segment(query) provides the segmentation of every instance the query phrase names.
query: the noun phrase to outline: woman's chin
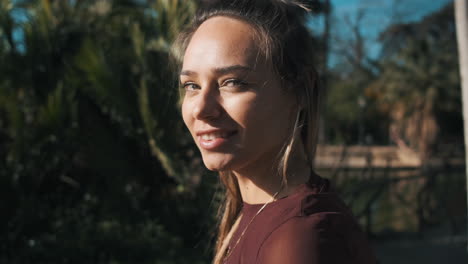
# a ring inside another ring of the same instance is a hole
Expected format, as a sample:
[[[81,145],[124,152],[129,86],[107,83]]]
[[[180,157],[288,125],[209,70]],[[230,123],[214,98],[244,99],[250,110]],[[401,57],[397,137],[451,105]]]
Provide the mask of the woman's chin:
[[[225,159],[219,159],[211,157],[204,157],[203,160],[205,166],[208,170],[213,171],[224,171],[231,170],[232,168],[232,161],[233,160],[224,158]]]
[[[206,162],[204,163],[206,168],[211,171],[216,171],[216,172],[229,170],[229,167],[224,164],[221,164],[211,163]]]

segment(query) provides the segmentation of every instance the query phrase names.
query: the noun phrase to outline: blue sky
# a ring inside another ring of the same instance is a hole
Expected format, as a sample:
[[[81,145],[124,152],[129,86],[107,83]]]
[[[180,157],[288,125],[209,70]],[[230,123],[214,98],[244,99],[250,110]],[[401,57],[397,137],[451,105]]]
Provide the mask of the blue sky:
[[[360,9],[364,9],[366,13],[363,23],[362,30],[367,40],[367,44],[371,57],[378,57],[380,46],[377,40],[379,33],[387,27],[393,21],[398,20],[401,22],[407,22],[420,20],[424,16],[437,10],[453,0],[331,0],[333,11],[332,27],[333,33],[341,36],[345,38],[348,34],[349,27],[346,26],[343,19],[345,16],[354,17]],[[323,19],[314,20],[310,23],[314,29],[320,31],[323,27]],[[14,35],[15,40],[21,43],[22,36],[21,32],[16,31]],[[17,13],[15,18],[20,21],[26,19],[22,13]],[[399,15],[395,18],[393,14]]]
[[[371,56],[375,58],[379,54],[380,46],[377,40],[378,34],[394,21],[402,22],[407,22],[418,21],[423,17],[439,9],[453,0],[330,0],[333,6],[332,33],[345,38],[348,36],[349,27],[345,23],[343,18],[347,16],[351,18],[355,17],[359,10],[363,9],[365,13],[362,23],[361,29],[367,40],[367,47]],[[315,23],[320,29],[320,21]]]
[[[331,0],[336,14],[351,13],[356,12],[360,8],[370,9],[375,16],[388,17],[395,3],[399,4],[398,10],[402,12],[406,13],[408,19],[412,20],[416,20],[427,14],[436,10],[452,0],[382,0]]]
[[[392,21],[408,22],[420,20],[422,17],[439,9],[453,0],[331,0],[333,7],[333,12],[335,17],[338,18],[348,15],[354,15],[361,9],[366,10],[366,21],[370,31],[380,32],[384,28]]]

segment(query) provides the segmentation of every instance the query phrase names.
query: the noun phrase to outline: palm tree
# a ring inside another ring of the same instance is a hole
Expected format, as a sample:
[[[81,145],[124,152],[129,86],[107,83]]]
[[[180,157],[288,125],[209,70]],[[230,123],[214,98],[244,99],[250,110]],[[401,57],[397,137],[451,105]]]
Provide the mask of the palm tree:
[[[185,219],[202,219],[194,225],[200,226],[209,221],[208,211],[197,210],[203,203],[208,204],[211,192],[206,192],[207,185],[191,185],[193,175],[197,174],[199,162],[194,159],[194,147],[182,124],[178,107],[178,89],[173,81],[169,52],[170,44],[176,34],[187,22],[196,7],[191,1],[174,0],[138,1],[83,0],[77,1],[30,0],[16,1],[0,0],[0,127],[0,194],[3,201],[9,201],[0,208],[7,216],[1,219],[0,242],[10,263],[30,262],[31,258],[51,262],[67,261],[74,263],[84,263],[97,258],[121,263],[150,262],[185,263],[185,256],[193,256],[194,263],[207,256],[198,256],[193,247],[194,242],[201,239],[186,224]],[[47,245],[56,248],[54,255],[41,249]],[[201,194],[197,200],[192,199],[196,190]]]

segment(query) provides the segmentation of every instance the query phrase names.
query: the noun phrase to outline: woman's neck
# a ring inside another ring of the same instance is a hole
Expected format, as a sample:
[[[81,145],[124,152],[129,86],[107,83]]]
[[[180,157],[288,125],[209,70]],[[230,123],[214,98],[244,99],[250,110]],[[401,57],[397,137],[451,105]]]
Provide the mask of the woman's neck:
[[[305,160],[293,156],[288,167],[287,176],[287,186],[281,186],[282,178],[276,169],[271,167],[271,162],[262,162],[265,166],[259,166],[261,162],[256,162],[251,166],[234,172],[235,177],[236,176],[243,201],[250,204],[263,204],[272,200],[274,195],[279,192],[276,196],[277,199],[291,194],[300,185],[306,182],[309,178],[311,174],[311,169],[309,165]]]

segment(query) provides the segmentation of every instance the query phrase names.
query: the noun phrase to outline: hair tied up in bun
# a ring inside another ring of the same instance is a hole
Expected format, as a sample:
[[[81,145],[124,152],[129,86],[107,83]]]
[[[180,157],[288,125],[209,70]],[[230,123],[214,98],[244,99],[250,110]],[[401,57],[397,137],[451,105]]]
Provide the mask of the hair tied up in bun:
[[[302,9],[307,12],[312,12],[312,9],[306,4],[300,1],[290,0],[278,0],[281,2],[288,5],[297,7]]]

